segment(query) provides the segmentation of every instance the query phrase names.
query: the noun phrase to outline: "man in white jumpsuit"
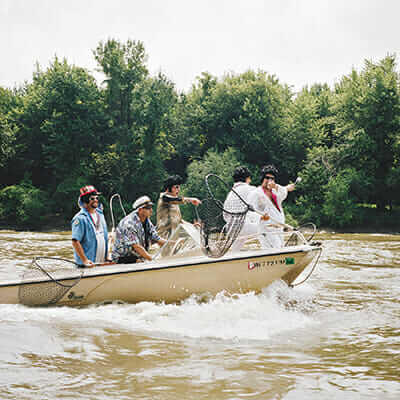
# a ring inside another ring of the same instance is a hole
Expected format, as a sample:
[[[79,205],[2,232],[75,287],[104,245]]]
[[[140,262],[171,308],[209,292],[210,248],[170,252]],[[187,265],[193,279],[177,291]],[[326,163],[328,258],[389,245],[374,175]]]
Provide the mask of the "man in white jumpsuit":
[[[278,185],[275,180],[279,172],[274,165],[266,165],[261,169],[260,178],[261,185],[249,194],[248,201],[250,205],[271,217],[267,220],[259,220],[259,230],[263,233],[260,237],[262,247],[283,247],[283,228],[281,224],[285,224],[285,216],[282,203],[286,198],[288,193],[295,189],[295,185],[291,184],[284,186]]]
[[[238,237],[232,245],[232,251],[238,251],[251,236],[255,236],[259,233],[260,225],[260,219],[268,220],[268,215],[261,216],[254,212],[249,211],[246,216],[246,219]],[[242,199],[248,203],[248,200],[251,193],[256,190],[255,186],[250,185],[251,179],[249,170],[245,166],[240,166],[235,169],[233,174],[234,184],[232,188]],[[224,203],[224,209],[228,211],[239,212],[248,208],[238,197],[234,192],[230,191]],[[224,216],[225,221],[228,222],[229,218],[229,214],[227,212]]]

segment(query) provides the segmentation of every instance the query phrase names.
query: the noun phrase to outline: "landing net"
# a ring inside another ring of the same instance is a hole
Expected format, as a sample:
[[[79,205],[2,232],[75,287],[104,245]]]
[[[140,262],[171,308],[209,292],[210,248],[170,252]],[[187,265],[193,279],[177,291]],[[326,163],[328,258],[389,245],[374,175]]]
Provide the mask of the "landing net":
[[[29,306],[45,306],[55,304],[73,287],[79,282],[83,274],[83,270],[78,270],[76,264],[71,261],[59,258],[45,257],[37,257],[32,260],[30,268],[24,273],[18,294],[20,303]]]
[[[210,198],[205,199],[196,209],[200,224],[201,230],[201,246],[204,253],[211,257],[217,258],[223,256],[230,248],[237,238],[244,224],[249,207],[246,202],[219,177],[213,174],[208,174],[205,179],[205,183]]]

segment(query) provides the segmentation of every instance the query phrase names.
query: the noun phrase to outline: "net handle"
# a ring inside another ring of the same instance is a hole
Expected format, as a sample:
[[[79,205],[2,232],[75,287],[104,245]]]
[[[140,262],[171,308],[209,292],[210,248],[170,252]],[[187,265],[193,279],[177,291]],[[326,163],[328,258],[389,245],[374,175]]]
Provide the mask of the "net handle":
[[[46,275],[47,277],[61,286],[67,288],[72,288],[76,283],[72,285],[67,285],[60,282],[62,280],[64,280],[64,278],[58,279],[53,277],[51,273],[42,265],[40,263],[40,259],[45,259],[49,260],[50,259],[64,262],[75,266],[82,270],[80,274],[79,280],[81,279],[84,273],[84,268],[86,267],[83,267],[75,262],[67,259],[55,257],[43,257],[39,256],[33,258],[32,263],[33,264],[42,271],[42,273]],[[112,265],[117,263],[111,262],[107,262],[105,263],[99,263],[95,264],[92,266],[86,266],[89,267],[101,266],[108,265]]]
[[[52,259],[67,262],[72,264],[79,268],[90,268],[117,264],[117,263],[112,261],[108,261],[100,263],[95,263],[91,265],[82,265],[75,262],[74,261],[58,257],[46,257],[38,256],[33,258],[32,262],[36,263],[36,260],[45,259]],[[44,268],[43,267],[39,265],[40,268]]]
[[[216,201],[216,200],[211,189],[210,188],[208,181],[209,177],[213,177],[217,179],[225,185],[231,191],[247,206],[249,211],[255,212],[261,216],[263,216],[266,214],[256,209],[246,201],[232,188],[229,188],[228,184],[220,177],[218,175],[214,174],[210,173],[212,174],[208,174],[205,178],[206,186],[209,193],[213,200]],[[291,231],[295,231],[295,228],[290,225],[283,223],[280,222],[271,217],[268,218],[275,224],[279,226],[287,229]]]
[[[67,285],[59,281],[64,280],[64,278],[60,279],[55,279],[52,275],[45,267],[40,264],[40,260],[43,259],[52,259],[60,261],[77,266],[77,264],[73,261],[61,258],[51,257],[42,257],[38,256],[40,257],[34,257],[32,261],[32,265],[33,264],[44,274],[52,281],[65,288],[72,288],[77,283],[75,283],[71,285]],[[82,270],[80,277],[76,279],[80,280],[83,274]]]
[[[110,208],[110,212],[112,221],[112,230],[115,230],[115,223],[113,209],[113,199],[117,197],[119,201],[120,206],[124,214],[124,216],[126,216],[126,212],[123,206],[121,196],[117,193],[115,193],[115,194],[111,196],[109,203]]]

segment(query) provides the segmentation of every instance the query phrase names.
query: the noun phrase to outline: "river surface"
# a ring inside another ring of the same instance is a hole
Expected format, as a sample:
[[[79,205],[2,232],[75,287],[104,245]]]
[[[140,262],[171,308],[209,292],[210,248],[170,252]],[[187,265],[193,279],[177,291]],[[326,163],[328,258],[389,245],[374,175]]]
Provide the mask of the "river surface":
[[[291,290],[282,282],[276,282],[259,295],[252,294],[232,296],[221,294],[207,302],[198,302],[193,297],[178,306],[152,303],[99,305],[80,308],[57,307],[47,308],[31,308],[20,305],[0,305],[0,399],[75,399],[104,399],[217,400],[240,399],[330,399],[400,399],[400,236],[375,234],[322,234],[318,236],[324,248],[319,265],[308,281]],[[19,278],[34,255],[45,255],[72,258],[70,232],[43,233],[0,231],[0,281]]]

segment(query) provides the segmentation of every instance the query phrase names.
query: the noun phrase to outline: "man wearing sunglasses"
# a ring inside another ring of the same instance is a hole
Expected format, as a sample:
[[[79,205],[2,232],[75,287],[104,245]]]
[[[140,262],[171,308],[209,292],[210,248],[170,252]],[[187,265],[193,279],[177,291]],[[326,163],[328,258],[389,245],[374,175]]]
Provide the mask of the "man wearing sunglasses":
[[[116,229],[116,236],[114,246],[112,252],[112,260],[120,264],[127,264],[145,260],[152,261],[152,256],[148,253],[150,245],[154,242],[162,246],[166,241],[160,237],[150,219],[153,211],[153,204],[148,196],[142,196],[133,203],[133,211],[120,221]]]
[[[260,186],[249,195],[249,203],[256,209],[268,214],[270,218],[267,220],[260,219],[260,232],[264,234],[261,236],[262,246],[265,247],[279,247],[283,246],[282,226],[280,224],[285,224],[285,215],[282,205],[283,201],[287,198],[287,194],[295,189],[295,184],[290,184],[286,186],[279,185],[276,181],[278,174],[278,170],[273,164],[263,166],[260,172]]]
[[[78,203],[81,209],[72,219],[72,243],[74,250],[75,262],[81,266],[92,266],[96,263],[103,263],[106,259],[108,243],[108,234],[107,227],[102,209],[99,206],[99,193],[92,185],[88,185],[81,188]]]

